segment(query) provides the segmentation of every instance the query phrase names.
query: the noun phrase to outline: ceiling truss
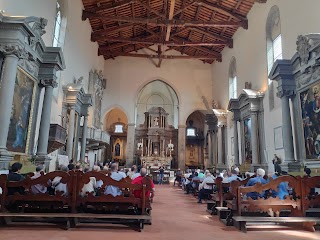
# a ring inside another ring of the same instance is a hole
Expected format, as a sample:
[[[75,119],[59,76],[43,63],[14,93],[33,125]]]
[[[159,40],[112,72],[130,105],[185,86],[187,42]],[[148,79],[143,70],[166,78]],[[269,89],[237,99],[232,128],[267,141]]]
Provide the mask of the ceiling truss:
[[[103,55],[105,59],[113,59],[118,56],[145,58],[151,59],[156,66],[160,67],[163,59],[198,59],[206,63],[212,63],[215,61],[222,61],[221,51],[226,47],[233,48],[233,35],[239,28],[248,29],[248,24],[247,15],[254,3],[264,3],[268,0],[117,0],[83,0],[84,8],[82,15],[82,21],[89,19],[92,27],[91,40],[99,43],[99,55]],[[174,53],[171,55],[166,54],[171,50],[175,50],[181,53],[181,55]]]

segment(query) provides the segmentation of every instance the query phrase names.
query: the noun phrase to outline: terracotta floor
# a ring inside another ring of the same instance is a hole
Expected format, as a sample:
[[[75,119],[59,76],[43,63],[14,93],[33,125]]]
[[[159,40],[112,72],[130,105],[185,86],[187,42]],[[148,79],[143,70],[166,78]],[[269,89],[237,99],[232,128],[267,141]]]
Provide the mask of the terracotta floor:
[[[106,239],[127,240],[180,240],[184,239],[191,240],[212,240],[214,239],[223,240],[298,240],[303,239],[320,240],[320,232],[312,233],[304,231],[252,231],[245,234],[232,227],[226,227],[214,216],[207,215],[205,208],[205,204],[197,204],[195,198],[189,195],[186,195],[176,187],[162,185],[157,187],[156,197],[154,201],[152,214],[153,222],[152,226],[146,225],[144,231],[140,233],[128,228],[116,227],[114,225],[110,227],[86,228],[80,228],[68,230],[62,230],[55,227],[36,228],[26,227],[12,227],[0,228],[0,240],[9,240],[13,239],[22,240],[100,240]]]

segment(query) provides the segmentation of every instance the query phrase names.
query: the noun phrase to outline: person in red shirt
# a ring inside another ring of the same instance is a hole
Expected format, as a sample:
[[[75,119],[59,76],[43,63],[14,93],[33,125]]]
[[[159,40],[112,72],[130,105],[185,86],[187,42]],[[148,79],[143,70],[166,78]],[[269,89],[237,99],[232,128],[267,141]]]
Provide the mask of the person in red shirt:
[[[140,172],[140,176],[136,177],[133,181],[132,179],[132,184],[137,184],[142,185],[142,181],[147,174],[147,172],[146,168],[141,168]],[[153,179],[150,179],[151,183],[151,185],[152,191],[150,192],[151,191],[146,191],[146,196],[150,196],[151,192],[152,194],[152,198],[155,190],[154,184],[152,180]],[[134,190],[134,192],[133,193],[136,198],[141,198],[142,196],[141,197],[142,193],[142,190]]]

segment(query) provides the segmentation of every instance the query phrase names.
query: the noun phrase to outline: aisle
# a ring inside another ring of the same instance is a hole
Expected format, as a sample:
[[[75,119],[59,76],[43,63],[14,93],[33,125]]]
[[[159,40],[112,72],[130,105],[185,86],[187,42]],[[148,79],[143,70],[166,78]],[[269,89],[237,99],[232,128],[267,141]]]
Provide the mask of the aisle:
[[[166,185],[156,185],[156,196],[154,201],[152,214],[153,222],[152,226],[146,225],[144,231],[140,233],[130,229],[114,226],[104,229],[100,227],[80,228],[67,231],[58,229],[54,227],[38,228],[32,229],[29,227],[0,228],[0,239],[11,240],[15,239],[20,240],[80,240],[84,239],[93,240],[113,239],[118,240],[180,240],[184,239],[191,240],[211,240],[215,239],[222,240],[287,240],[304,240],[308,239],[313,240],[320,240],[320,232],[313,233],[302,231],[283,231],[263,232],[248,232],[247,234],[240,232],[233,227],[226,227],[214,216],[208,215],[205,210],[205,204],[197,204],[195,198],[189,195],[185,195],[179,188]]]

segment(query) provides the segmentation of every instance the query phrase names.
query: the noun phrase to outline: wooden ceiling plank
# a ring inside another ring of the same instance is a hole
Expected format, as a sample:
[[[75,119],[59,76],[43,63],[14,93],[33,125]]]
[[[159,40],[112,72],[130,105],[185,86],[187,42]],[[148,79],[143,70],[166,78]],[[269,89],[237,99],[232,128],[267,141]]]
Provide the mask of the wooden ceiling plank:
[[[153,26],[166,26],[171,25],[175,27],[197,26],[208,27],[237,27],[242,26],[243,22],[225,21],[203,21],[195,20],[187,21],[175,19],[170,20],[166,20],[151,18],[138,18],[126,17],[110,16],[92,13],[88,12],[84,10],[83,13],[83,18],[81,19],[85,20],[88,18],[94,18],[101,19],[110,20],[118,22],[128,22],[140,24],[145,24]]]
[[[190,56],[172,55],[161,55],[161,59],[202,59],[215,60],[216,58],[217,57],[209,56]],[[126,56],[130,57],[145,58],[150,58],[157,59],[160,57],[156,54],[145,54],[127,53],[122,53],[120,52],[116,54],[119,56]]]
[[[155,10],[151,8],[149,4],[146,4],[138,0],[135,1],[135,2],[140,5],[146,9],[150,12],[151,12],[160,17],[166,18],[164,17],[166,16],[162,14]]]
[[[184,10],[186,10],[188,8],[192,7],[193,5],[197,3],[198,0],[193,0],[193,1],[189,3],[188,2],[187,6],[184,0],[182,8],[175,12],[173,15],[174,16],[179,15],[177,14],[182,13],[183,16]],[[180,20],[182,18],[181,16]]]
[[[112,4],[108,3],[108,4],[101,5],[97,7],[90,9],[90,11],[97,13],[97,12],[101,12],[106,10],[118,8],[129,4],[136,1],[137,0],[122,0],[124,1],[116,2],[112,2]]]
[[[105,41],[112,42],[119,42],[133,44],[138,44],[153,45],[176,46],[210,46],[227,45],[228,43],[229,42],[215,41],[209,41],[205,42],[201,41],[200,42],[192,41],[166,41],[162,42],[150,40],[137,39],[133,38],[134,39],[119,37],[121,38],[115,37],[105,37]]]

